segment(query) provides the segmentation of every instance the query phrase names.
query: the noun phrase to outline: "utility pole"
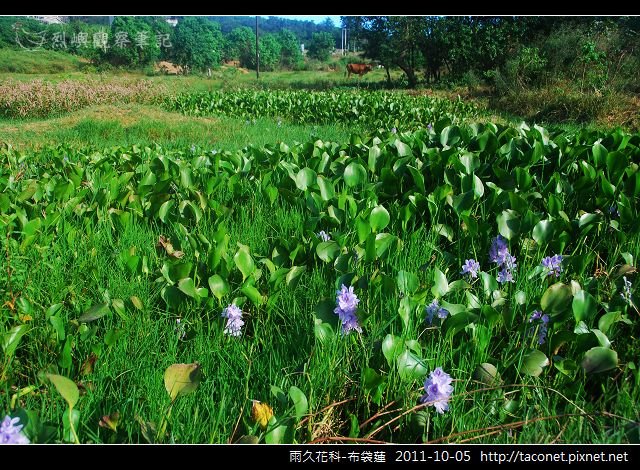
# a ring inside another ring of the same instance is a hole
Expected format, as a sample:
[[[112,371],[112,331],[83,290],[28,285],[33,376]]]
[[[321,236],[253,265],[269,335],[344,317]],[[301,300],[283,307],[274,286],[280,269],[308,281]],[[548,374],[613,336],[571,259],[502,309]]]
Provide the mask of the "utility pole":
[[[258,20],[258,16],[256,16],[255,22],[256,22],[255,26],[256,32],[256,78],[259,79],[259,64],[260,66],[259,59],[259,41]]]

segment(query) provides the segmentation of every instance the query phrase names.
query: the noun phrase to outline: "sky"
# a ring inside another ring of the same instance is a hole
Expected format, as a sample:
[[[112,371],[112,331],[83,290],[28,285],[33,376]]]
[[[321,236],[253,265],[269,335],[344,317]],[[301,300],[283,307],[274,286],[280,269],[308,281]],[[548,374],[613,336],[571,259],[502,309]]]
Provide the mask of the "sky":
[[[300,20],[312,21],[318,24],[325,20],[327,17],[331,18],[335,26],[340,26],[340,15],[266,15],[269,16],[275,16],[283,18],[291,19]]]

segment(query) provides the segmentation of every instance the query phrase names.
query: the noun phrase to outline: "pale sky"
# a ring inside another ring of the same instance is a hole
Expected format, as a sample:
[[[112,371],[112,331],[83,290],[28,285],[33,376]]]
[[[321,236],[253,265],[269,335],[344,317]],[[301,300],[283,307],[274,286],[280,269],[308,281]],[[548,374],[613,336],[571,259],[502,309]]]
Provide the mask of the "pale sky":
[[[331,18],[335,26],[340,27],[340,15],[262,15],[265,16],[275,16],[283,18],[299,20],[312,21],[318,24],[325,20],[327,17]]]

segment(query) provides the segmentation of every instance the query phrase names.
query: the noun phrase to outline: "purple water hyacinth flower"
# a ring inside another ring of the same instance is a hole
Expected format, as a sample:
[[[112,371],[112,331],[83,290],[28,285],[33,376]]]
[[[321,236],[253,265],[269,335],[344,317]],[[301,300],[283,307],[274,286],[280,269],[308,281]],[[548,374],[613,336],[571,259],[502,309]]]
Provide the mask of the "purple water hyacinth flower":
[[[23,425],[18,424],[20,420],[19,417],[13,418],[6,416],[0,425],[0,444],[30,444],[29,440],[22,432]]]
[[[433,126],[430,122],[427,126],[428,131],[429,130],[432,130],[433,128]]]
[[[354,292],[354,288],[351,285],[348,289],[344,284],[341,286],[341,290],[337,291],[337,295],[336,299],[337,305],[336,309],[339,309],[346,312],[354,312],[356,311],[359,300]]]
[[[429,406],[434,406],[434,407],[438,413],[442,414],[449,409],[448,401],[449,401],[453,388],[451,385],[452,381],[452,377],[439,367],[430,373],[430,376],[425,380],[424,389],[426,392],[420,399],[420,403],[429,403]]]
[[[548,276],[555,274],[556,277],[559,277],[561,272],[562,272],[562,268],[561,264],[564,256],[557,254],[551,257],[547,257],[543,258],[541,264],[547,271]]]
[[[331,240],[330,236],[323,230],[322,230],[316,235],[325,242]]]
[[[438,315],[438,318],[443,319],[447,317],[449,313],[449,311],[442,307],[440,305],[437,299],[434,299],[431,304],[424,308],[427,314],[426,321],[432,324],[434,316]]]
[[[531,315],[529,319],[529,323],[537,322],[538,326],[538,344],[540,345],[545,343],[548,329],[548,324],[550,319],[549,316],[541,311],[535,310]],[[533,334],[535,330],[535,326],[529,330],[529,335]]]
[[[242,312],[240,308],[234,304],[230,304],[226,309],[224,309],[221,315],[222,317],[227,318],[227,323],[224,330],[224,333],[236,337],[242,334],[241,328],[245,323],[242,319]]]
[[[469,259],[464,261],[466,262],[463,264],[461,274],[465,274],[469,273],[472,278],[476,278],[478,277],[478,273],[480,270],[480,264],[474,259]]]
[[[509,269],[505,268],[504,269],[498,272],[498,274],[497,281],[502,284],[503,283],[510,282],[512,283],[516,281],[514,281],[512,272]]]
[[[362,330],[358,323],[358,319],[356,313],[359,300],[354,292],[353,286],[347,287],[343,284],[340,290],[336,292],[336,307],[333,312],[338,315],[340,320],[342,323],[342,334],[349,334],[353,329],[362,334]]]
[[[339,314],[340,321],[342,322],[342,334],[349,334],[353,330],[357,331],[358,333],[362,333],[362,329],[358,323],[358,319],[355,312],[346,311],[341,311]]]
[[[507,241],[505,238],[499,235],[493,240],[490,250],[489,255],[490,261],[499,264],[497,265],[501,265],[505,262],[505,257],[509,254],[508,250]]]

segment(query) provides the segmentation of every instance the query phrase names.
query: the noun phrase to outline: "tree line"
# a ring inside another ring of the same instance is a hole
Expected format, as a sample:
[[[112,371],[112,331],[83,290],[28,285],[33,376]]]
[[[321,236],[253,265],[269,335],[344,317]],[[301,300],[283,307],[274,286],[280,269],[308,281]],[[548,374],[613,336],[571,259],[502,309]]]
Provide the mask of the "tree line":
[[[409,87],[414,87],[420,82],[433,83],[443,80],[487,80],[496,87],[528,87],[560,75],[579,82],[583,87],[597,89],[607,84],[634,88],[639,86],[638,72],[640,65],[640,17],[634,17],[451,17],[429,16],[414,17],[386,16],[342,16],[341,23],[348,29],[351,39],[368,59],[377,61],[387,69],[396,67],[402,70]],[[387,80],[392,81],[387,71]]]
[[[256,65],[256,41],[255,30],[237,17],[185,17],[180,19],[175,27],[170,26],[163,17],[143,16],[116,16],[110,25],[101,22],[91,24],[84,21],[73,20],[65,24],[43,24],[33,19],[22,17],[0,17],[0,47],[60,50],[88,58],[95,64],[107,64],[126,67],[144,67],[161,60],[169,61],[193,70],[204,70],[232,61],[243,67],[255,69]],[[336,39],[341,32],[329,21],[320,26],[308,21],[289,20],[277,18],[269,18],[260,22],[259,30],[260,66],[262,70],[291,69],[300,69],[304,63],[301,44],[305,44],[308,58],[321,61],[328,60],[335,47]],[[226,18],[222,22],[211,18]],[[282,25],[291,26],[291,29],[280,27]],[[255,20],[251,18],[245,18],[250,23]]]

